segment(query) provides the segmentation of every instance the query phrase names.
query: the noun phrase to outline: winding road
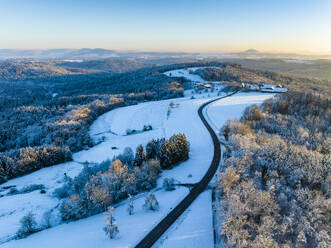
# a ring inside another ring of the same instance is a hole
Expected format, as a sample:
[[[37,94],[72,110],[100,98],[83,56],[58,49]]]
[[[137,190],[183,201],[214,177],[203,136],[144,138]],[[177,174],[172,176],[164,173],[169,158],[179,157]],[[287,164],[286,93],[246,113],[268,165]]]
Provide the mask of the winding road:
[[[205,118],[203,114],[203,109],[209,104],[219,100],[233,95],[239,91],[236,91],[225,96],[214,99],[205,103],[200,106],[198,110],[198,114],[200,118],[210,134],[213,142],[214,148],[214,152],[213,159],[208,170],[202,179],[192,188],[190,192],[175,208],[154,227],[135,247],[138,248],[148,248],[152,246],[162,235],[176,220],[190,205],[199,195],[201,193],[204,191],[215,174],[219,165],[221,152],[220,143],[216,134],[213,129],[210,125]]]

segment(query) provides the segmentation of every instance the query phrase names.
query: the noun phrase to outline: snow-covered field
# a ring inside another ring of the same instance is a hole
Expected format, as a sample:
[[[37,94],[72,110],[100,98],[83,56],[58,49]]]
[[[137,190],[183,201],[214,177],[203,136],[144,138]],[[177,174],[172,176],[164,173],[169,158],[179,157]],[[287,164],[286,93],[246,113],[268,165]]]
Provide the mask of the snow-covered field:
[[[218,91],[196,94],[186,90],[184,98],[145,103],[121,108],[106,113],[98,118],[90,128],[90,133],[95,142],[102,142],[92,148],[73,154],[74,161],[43,169],[25,176],[11,180],[1,186],[16,185],[20,189],[31,184],[44,184],[46,188],[46,194],[40,194],[39,191],[11,196],[6,196],[7,190],[0,192],[4,196],[0,198],[0,247],[94,247],[130,247],[135,244],[183,198],[188,192],[187,188],[178,188],[174,191],[167,192],[162,189],[156,190],[155,194],[160,204],[160,210],[156,212],[145,212],[141,209],[144,193],[136,196],[135,204],[136,214],[130,217],[126,212],[127,207],[126,200],[116,206],[115,213],[120,232],[119,238],[112,240],[107,239],[101,229],[105,224],[104,215],[102,214],[66,224],[59,224],[56,207],[60,202],[51,195],[54,190],[62,185],[64,173],[72,177],[78,174],[82,168],[81,161],[100,162],[122,152],[124,148],[128,146],[134,149],[140,144],[145,145],[151,138],[169,137],[176,133],[185,133],[190,143],[190,159],[174,168],[163,172],[158,182],[158,187],[160,187],[165,177],[172,177],[183,183],[194,183],[199,181],[209,167],[213,154],[213,148],[211,138],[198,116],[197,111],[202,103],[216,97]],[[207,248],[213,241],[211,202],[210,191],[205,191],[167,233],[163,238],[160,247],[202,247],[198,244],[208,244]],[[239,118],[245,107],[255,103],[259,104],[265,99],[272,96],[272,94],[252,93],[241,93],[214,103],[206,109],[207,117],[217,130],[230,118]],[[19,219],[31,210],[35,214],[39,224],[43,213],[54,208],[55,217],[53,221],[54,227],[35,234],[21,240],[1,243],[12,236],[19,227]],[[198,75],[189,74],[189,70],[181,70],[171,71],[172,76],[185,76],[197,82],[202,79]],[[126,136],[126,129],[132,129],[141,130],[144,125],[151,125],[154,130]],[[170,102],[174,102],[175,106],[171,109],[169,117],[167,113]]]
[[[48,248],[67,248],[78,247],[82,248],[103,247],[131,247],[136,243],[161,219],[188,193],[188,189],[184,188],[180,188],[175,191],[169,192],[161,190],[155,193],[160,205],[160,210],[153,212],[145,212],[142,207],[145,198],[141,197],[134,201],[135,214],[130,217],[127,211],[127,202],[125,201],[116,208],[115,213],[115,218],[120,232],[117,239],[109,240],[102,229],[105,224],[105,218],[104,214],[100,214],[84,219],[66,224],[62,224],[30,236],[24,239],[12,241],[1,245],[2,248]]]
[[[192,204],[189,208],[177,221],[161,238],[153,247],[158,247],[171,248],[176,247],[181,248],[185,248],[214,247],[213,233],[212,212],[212,204],[211,191],[207,190],[200,195]]]
[[[285,62],[290,63],[307,64],[314,64],[314,61],[310,60],[306,60],[294,59],[287,59],[289,60],[284,60]]]
[[[212,103],[205,108],[205,115],[212,126],[216,131],[219,131],[221,127],[225,124],[227,120],[232,119],[240,119],[241,116],[245,108],[251,105],[255,104],[259,105],[263,103],[263,101],[275,95],[271,93],[266,93],[250,92],[242,93],[240,92],[228,98],[223,99],[219,101]]]
[[[166,72],[164,74],[171,77],[184,77],[189,80],[193,82],[201,82],[201,83],[205,82],[199,75],[191,74],[190,71],[194,72],[194,71],[198,69],[202,68],[204,67],[190,67],[192,68],[182,69],[174,70]]]

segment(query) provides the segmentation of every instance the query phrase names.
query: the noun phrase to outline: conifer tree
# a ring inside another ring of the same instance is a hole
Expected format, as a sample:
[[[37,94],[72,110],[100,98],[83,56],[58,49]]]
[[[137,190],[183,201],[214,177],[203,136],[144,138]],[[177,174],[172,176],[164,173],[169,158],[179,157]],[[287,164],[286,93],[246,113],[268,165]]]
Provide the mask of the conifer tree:
[[[136,166],[140,167],[142,165],[143,161],[147,160],[146,159],[146,155],[144,150],[142,146],[143,145],[139,145],[136,150],[136,152],[134,162],[134,166]]]
[[[169,140],[165,140],[164,144],[161,146],[160,151],[160,164],[162,168],[162,169],[166,169],[171,167],[172,163],[172,149],[171,144]]]
[[[105,232],[106,236],[110,238],[110,239],[114,239],[119,232],[117,224],[115,222],[115,218],[113,216],[114,212],[114,207],[110,206],[109,208],[108,206],[108,211],[106,213],[106,225],[103,229]]]
[[[155,144],[154,140],[150,141],[149,141],[146,146],[146,158],[148,159],[152,159],[156,158],[157,153]]]

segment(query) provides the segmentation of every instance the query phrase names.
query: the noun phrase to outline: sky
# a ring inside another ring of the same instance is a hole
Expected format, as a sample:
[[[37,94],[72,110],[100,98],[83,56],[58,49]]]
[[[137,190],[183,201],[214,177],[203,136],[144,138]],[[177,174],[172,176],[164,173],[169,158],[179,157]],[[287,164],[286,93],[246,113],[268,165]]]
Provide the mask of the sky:
[[[331,0],[162,0],[30,0],[0,0],[0,49],[40,49],[63,48],[101,48],[118,50],[157,51],[212,52],[242,51],[251,48],[267,52],[286,52],[331,54]]]

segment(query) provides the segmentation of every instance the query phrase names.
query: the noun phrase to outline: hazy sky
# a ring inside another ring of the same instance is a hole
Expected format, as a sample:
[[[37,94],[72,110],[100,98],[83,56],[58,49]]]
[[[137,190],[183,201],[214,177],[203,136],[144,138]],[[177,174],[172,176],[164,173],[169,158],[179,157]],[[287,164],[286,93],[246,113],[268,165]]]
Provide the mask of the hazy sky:
[[[27,49],[34,48],[38,49],[55,48],[81,48],[85,47],[124,50],[167,51],[191,51],[195,52],[236,51],[254,48],[262,51],[303,52],[331,53],[331,0],[182,0],[86,0],[0,0],[0,49],[11,48]]]

